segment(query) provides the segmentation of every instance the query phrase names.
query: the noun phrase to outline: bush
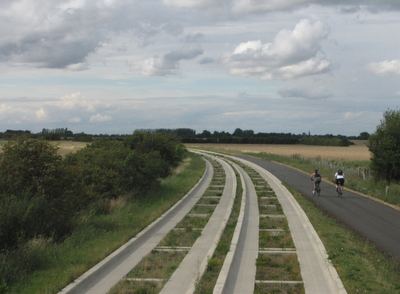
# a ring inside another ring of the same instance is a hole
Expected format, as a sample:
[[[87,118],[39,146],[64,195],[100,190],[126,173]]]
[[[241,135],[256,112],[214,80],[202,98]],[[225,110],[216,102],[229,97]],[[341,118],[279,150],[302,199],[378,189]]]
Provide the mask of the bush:
[[[158,152],[160,159],[164,160],[165,164],[163,165],[164,169],[161,175],[163,177],[168,176],[170,172],[172,167],[176,167],[183,158],[185,154],[185,148],[174,134],[166,133],[152,133],[139,131],[135,131],[133,135],[127,137],[124,142],[126,146],[140,154],[148,154],[154,152]]]
[[[67,155],[64,161],[66,166],[73,170],[76,176],[79,180],[85,191],[82,196],[86,205],[96,198],[114,198],[121,194],[125,191],[121,185],[122,180],[121,176],[122,172],[122,165],[130,150],[121,143],[116,141],[106,141],[102,142],[96,142],[78,151],[74,154]]]
[[[3,148],[3,152],[0,156],[0,225],[2,229],[0,233],[0,248],[11,248],[37,235],[59,238],[67,234],[71,229],[71,220],[76,205],[75,200],[77,200],[76,191],[72,190],[75,185],[71,182],[75,179],[63,168],[62,159],[57,153],[57,148],[42,140],[20,138],[16,140],[7,142]]]

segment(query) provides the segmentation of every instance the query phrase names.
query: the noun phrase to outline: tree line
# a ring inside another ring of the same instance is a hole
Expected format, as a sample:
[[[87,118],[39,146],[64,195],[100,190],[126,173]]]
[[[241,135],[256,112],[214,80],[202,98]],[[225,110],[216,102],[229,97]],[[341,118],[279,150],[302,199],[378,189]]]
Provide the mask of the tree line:
[[[314,135],[304,133],[300,134],[271,132],[271,133],[262,132],[256,133],[252,130],[243,130],[237,127],[233,133],[222,131],[214,131],[212,134],[209,130],[204,130],[200,133],[196,133],[194,129],[187,128],[167,129],[159,128],[161,129],[143,129],[137,130],[147,133],[160,133],[176,135],[180,139],[182,143],[213,143],[236,144],[298,144],[311,145],[334,146],[347,146],[352,145],[350,140],[355,139],[367,140],[371,134],[363,132],[356,136],[350,136],[326,134],[324,135]],[[0,134],[0,138],[8,139],[15,135],[27,135],[33,138],[42,138],[48,140],[70,140],[80,142],[92,142],[96,140],[107,138],[117,140],[124,140],[127,134],[101,134],[97,135],[81,133],[74,133],[66,128],[59,128],[57,129],[43,129],[42,132],[34,134],[29,131],[16,130],[18,131],[9,130]]]

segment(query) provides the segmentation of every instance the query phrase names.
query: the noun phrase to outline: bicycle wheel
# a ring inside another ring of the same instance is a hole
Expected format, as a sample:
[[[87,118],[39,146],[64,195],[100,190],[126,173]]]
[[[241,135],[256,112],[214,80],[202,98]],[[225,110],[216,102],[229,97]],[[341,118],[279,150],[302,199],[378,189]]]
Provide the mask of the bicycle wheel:
[[[316,188],[316,192],[318,197],[320,196],[321,189],[319,185],[319,183]]]
[[[342,187],[339,183],[337,193],[338,193],[338,197],[342,197],[342,192],[343,194],[342,189]]]

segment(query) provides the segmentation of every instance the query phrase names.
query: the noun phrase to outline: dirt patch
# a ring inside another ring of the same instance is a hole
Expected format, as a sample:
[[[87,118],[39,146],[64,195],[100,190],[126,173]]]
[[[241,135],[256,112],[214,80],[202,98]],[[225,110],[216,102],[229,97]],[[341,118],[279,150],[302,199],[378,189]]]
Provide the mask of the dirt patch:
[[[222,151],[226,150],[226,151],[249,152],[258,153],[262,152],[281,155],[290,156],[298,154],[302,157],[309,158],[307,157],[313,158],[320,157],[329,160],[370,160],[370,153],[364,141],[348,147],[322,146],[296,145],[261,144],[210,144],[212,143],[199,144],[190,143],[184,145],[187,147],[198,148],[210,148]]]

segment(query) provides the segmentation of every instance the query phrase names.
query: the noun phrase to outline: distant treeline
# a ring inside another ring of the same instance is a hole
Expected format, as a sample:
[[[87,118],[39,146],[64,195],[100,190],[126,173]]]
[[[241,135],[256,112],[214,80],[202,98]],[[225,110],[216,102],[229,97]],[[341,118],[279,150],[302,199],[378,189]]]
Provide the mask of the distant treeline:
[[[198,133],[193,129],[188,128],[166,129],[140,129],[140,131],[151,133],[161,133],[174,134],[180,139],[182,143],[213,143],[236,144],[300,144],[309,145],[332,146],[348,146],[353,144],[350,140],[358,139],[363,140],[367,140],[370,136],[368,132],[363,132],[358,136],[348,136],[327,134],[323,135],[314,135],[304,133],[300,134],[286,133],[263,133],[265,132],[256,133],[252,130],[243,130],[237,127],[232,134],[224,131],[219,132],[217,131],[211,132],[205,129],[202,133]],[[95,135],[82,133],[74,133],[66,128],[59,128],[55,129],[43,129],[42,132],[34,134],[29,131],[16,130],[18,131],[9,130],[0,134],[0,138],[10,139],[14,136],[24,135],[33,138],[43,138],[47,140],[69,140],[81,142],[91,142],[96,140],[105,138],[119,141],[125,139],[127,135],[121,134],[115,134],[111,135],[105,134]]]
[[[232,134],[224,131],[220,132],[216,131],[212,132],[205,130],[197,135],[195,130],[191,129],[164,129],[146,130],[146,131],[166,133],[173,133],[179,137],[183,143],[213,143],[236,144],[300,144],[309,145],[332,146],[349,146],[353,144],[350,140],[353,139],[368,139],[369,134],[365,132],[357,136],[348,137],[340,135],[335,136],[331,134],[321,135],[312,135],[304,133],[303,134],[281,133],[256,133],[252,130],[244,130],[237,128]]]

